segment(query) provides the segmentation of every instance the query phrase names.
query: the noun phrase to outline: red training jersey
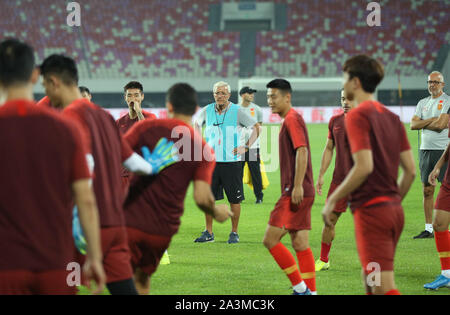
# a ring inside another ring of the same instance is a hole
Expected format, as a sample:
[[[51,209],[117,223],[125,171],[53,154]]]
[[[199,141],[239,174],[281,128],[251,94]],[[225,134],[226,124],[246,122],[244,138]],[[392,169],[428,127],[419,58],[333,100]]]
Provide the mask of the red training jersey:
[[[213,151],[193,128],[180,120],[174,119],[160,119],[156,120],[145,120],[138,123],[126,134],[125,138],[136,152],[140,152],[142,146],[146,146],[152,151],[159,140],[163,137],[175,142],[182,160],[165,169],[156,176],[135,177],[131,180],[129,193],[125,203],[125,211],[126,225],[152,235],[172,236],[177,233],[180,223],[180,218],[184,211],[184,201],[189,184],[194,180],[200,180],[211,184],[212,176],[215,166],[215,157]]]
[[[127,143],[123,139],[121,134],[115,124],[113,117],[103,109],[92,103],[84,99],[79,99],[74,102],[64,109],[63,114],[81,124],[84,130],[84,135],[88,138],[86,142],[90,144],[90,152],[94,159],[93,187],[96,197],[99,211],[101,227],[112,227],[124,225],[123,208],[124,197],[121,182],[121,173],[120,169],[122,162],[131,156],[133,152]]]
[[[400,154],[405,151],[410,150],[410,146],[405,129],[399,117],[390,111],[381,103],[374,101],[367,101],[360,104],[357,108],[353,109],[347,114],[345,123],[352,154],[362,150],[372,150],[374,169],[365,182],[351,194],[350,198],[351,208],[353,211],[377,197],[387,197],[395,199],[400,199],[397,182],[400,160]]]
[[[448,153],[447,159],[448,157],[448,164],[446,172],[444,177],[443,182],[442,184],[446,186],[446,187],[450,189],[450,150]],[[448,136],[450,139],[450,120],[449,123],[449,132]]]
[[[279,135],[279,153],[281,180],[282,196],[290,196],[293,188],[296,169],[295,166],[296,154],[296,150],[301,147],[306,147],[308,150],[308,163],[303,183],[304,197],[314,197],[315,193],[314,188],[310,147],[308,133],[304,120],[294,109],[290,109],[283,122]]]
[[[72,233],[72,184],[78,180],[90,178],[85,156],[86,154],[77,126],[52,110],[36,106],[34,102],[22,100],[9,101],[0,108],[0,147],[2,148],[0,156],[0,246],[1,251],[0,271],[11,270],[26,270],[37,272],[66,269],[68,263],[74,261],[75,248]]]
[[[345,113],[340,114],[336,115],[331,118],[328,127],[329,131],[328,138],[333,141],[336,149],[336,154],[335,165],[332,182],[336,184],[340,184],[345,178],[353,166],[353,162],[345,127]]]
[[[139,119],[136,117],[135,119],[131,119],[128,113],[117,120],[116,119],[116,124],[122,134],[124,135],[130,130],[133,125],[139,122]],[[149,119],[157,119],[156,115],[152,113],[143,110],[142,113],[146,120]],[[131,173],[125,168],[122,168],[121,175],[122,173],[122,177],[129,177]]]

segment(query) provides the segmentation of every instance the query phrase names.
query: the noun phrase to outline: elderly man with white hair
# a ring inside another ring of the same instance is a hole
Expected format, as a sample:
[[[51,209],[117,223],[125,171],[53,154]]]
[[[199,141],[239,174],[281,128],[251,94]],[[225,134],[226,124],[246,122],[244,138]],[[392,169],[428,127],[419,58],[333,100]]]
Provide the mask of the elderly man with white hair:
[[[238,105],[229,101],[231,94],[231,89],[228,83],[221,81],[214,84],[213,89],[214,102],[202,108],[198,114],[195,123],[196,130],[201,133],[203,124],[207,125],[206,126],[204,135],[207,142],[214,150],[216,158],[216,166],[213,175],[211,187],[216,201],[224,198],[223,191],[224,189],[233,214],[232,221],[232,229],[228,240],[228,244],[239,243],[238,226],[241,209],[240,203],[244,200],[244,195],[242,177],[242,156],[249,149],[259,136],[260,132],[260,125]],[[206,230],[194,241],[199,243],[214,242],[214,235],[212,229],[212,217],[206,214]],[[240,127],[254,127],[253,132],[247,142],[243,146],[239,146],[240,136]]]
[[[448,134],[448,130],[450,103],[450,97],[443,90],[445,84],[443,75],[437,71],[433,71],[428,77],[428,89],[430,96],[419,101],[415,114],[411,121],[411,130],[422,130],[421,142],[419,153],[419,162],[423,187],[423,204],[425,215],[425,230],[413,238],[415,239],[434,238],[433,227],[433,215],[435,186],[431,185],[428,181],[429,176],[438,161],[446,149],[449,142]],[[442,182],[446,169],[445,165],[437,179]]]

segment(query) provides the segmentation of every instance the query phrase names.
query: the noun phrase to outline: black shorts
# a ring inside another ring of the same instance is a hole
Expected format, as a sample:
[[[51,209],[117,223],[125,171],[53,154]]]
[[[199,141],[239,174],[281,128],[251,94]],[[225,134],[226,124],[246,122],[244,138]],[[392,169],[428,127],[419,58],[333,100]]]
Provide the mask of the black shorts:
[[[239,204],[245,199],[244,196],[242,174],[242,161],[236,162],[217,162],[215,168],[212,179],[212,183],[211,188],[213,193],[216,200],[220,200],[224,199],[223,189],[225,191],[229,203],[235,204]]]
[[[419,166],[421,174],[421,181],[427,186],[429,186],[428,179],[429,175],[432,171],[444,152],[444,150],[419,150]],[[447,168],[448,163],[445,163],[440,172],[438,179],[439,182],[442,182]]]

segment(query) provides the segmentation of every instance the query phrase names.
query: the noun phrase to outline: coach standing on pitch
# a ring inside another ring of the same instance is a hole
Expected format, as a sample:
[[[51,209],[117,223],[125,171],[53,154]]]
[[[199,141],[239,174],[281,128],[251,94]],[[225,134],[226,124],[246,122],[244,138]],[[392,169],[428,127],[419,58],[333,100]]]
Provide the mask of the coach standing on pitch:
[[[448,113],[450,106],[450,97],[442,91],[445,85],[443,76],[440,72],[434,71],[428,77],[428,89],[430,96],[419,101],[416,112],[411,121],[411,130],[422,130],[422,134],[419,155],[419,162],[423,187],[423,204],[425,215],[425,230],[418,235],[413,239],[434,238],[432,223],[434,203],[434,195],[435,187],[428,183],[428,177],[436,164],[444,152],[449,142],[448,133],[448,127],[449,117]],[[445,165],[438,178],[441,183],[446,170]]]
[[[242,164],[240,155],[244,154],[253,144],[259,136],[260,132],[260,125],[252,118],[239,106],[229,101],[231,94],[231,89],[228,83],[222,81],[216,83],[213,88],[213,94],[215,102],[204,107],[199,113],[195,122],[195,126],[197,130],[201,134],[203,124],[206,124],[205,137],[208,144],[214,149],[216,157],[216,166],[213,175],[211,187],[216,200],[220,200],[224,198],[223,193],[224,188],[233,215],[232,220],[232,230],[229,236],[228,243],[239,243],[239,237],[237,232],[241,208],[240,203],[244,200],[244,196],[242,176]],[[214,241],[214,235],[212,231],[212,216],[206,214],[206,230],[194,241],[202,243]],[[251,135],[245,146],[239,146],[240,136],[238,126],[247,127],[254,127]]]

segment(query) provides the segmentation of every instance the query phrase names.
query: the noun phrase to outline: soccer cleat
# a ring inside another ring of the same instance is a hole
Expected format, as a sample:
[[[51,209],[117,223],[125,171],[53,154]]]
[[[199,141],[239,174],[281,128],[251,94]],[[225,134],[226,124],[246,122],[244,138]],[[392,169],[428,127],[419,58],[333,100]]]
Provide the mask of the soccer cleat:
[[[228,244],[240,243],[239,242],[239,235],[235,232],[231,232],[229,236]]]
[[[292,295],[312,295],[312,294],[309,288],[307,288],[304,292],[300,293],[294,290],[293,291]]]
[[[418,235],[413,237],[413,239],[419,239],[434,238],[434,234],[432,231],[431,233],[425,230],[423,231],[419,234]]]
[[[163,255],[160,261],[160,265],[168,265],[170,264],[170,260],[169,255],[167,250],[166,250]]]
[[[263,202],[263,200],[261,199],[257,199],[255,203],[256,204],[262,204]]]
[[[315,271],[328,270],[330,266],[330,262],[329,261],[327,262],[323,262],[322,260],[318,259],[315,264]]]
[[[211,234],[206,230],[202,232],[201,236],[196,239],[195,240],[194,242],[202,243],[209,242],[214,242],[214,233]]]
[[[450,278],[448,278],[441,274],[441,275],[438,276],[433,282],[425,284],[424,287],[425,288],[431,290],[438,290],[439,288],[446,287],[450,287]]]

